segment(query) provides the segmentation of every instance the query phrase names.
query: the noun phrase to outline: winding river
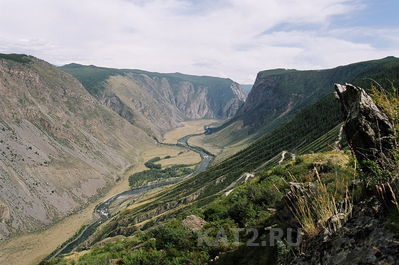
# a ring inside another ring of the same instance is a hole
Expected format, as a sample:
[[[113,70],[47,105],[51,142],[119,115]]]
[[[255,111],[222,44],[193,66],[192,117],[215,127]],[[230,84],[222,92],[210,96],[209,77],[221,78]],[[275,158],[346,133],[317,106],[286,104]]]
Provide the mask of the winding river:
[[[60,255],[69,253],[75,249],[79,245],[86,240],[95,232],[96,228],[111,217],[109,210],[109,206],[117,199],[140,195],[145,193],[153,189],[173,184],[178,182],[188,177],[191,177],[206,170],[209,166],[214,157],[212,154],[201,148],[189,145],[188,141],[191,137],[200,135],[202,134],[191,134],[178,139],[177,144],[163,144],[168,145],[179,146],[198,153],[201,157],[201,162],[197,166],[194,172],[189,175],[178,180],[153,184],[138,188],[125,191],[115,195],[95,207],[94,214],[96,218],[91,224],[82,229],[82,231],[68,241],[60,248],[48,256],[48,258],[54,258]]]

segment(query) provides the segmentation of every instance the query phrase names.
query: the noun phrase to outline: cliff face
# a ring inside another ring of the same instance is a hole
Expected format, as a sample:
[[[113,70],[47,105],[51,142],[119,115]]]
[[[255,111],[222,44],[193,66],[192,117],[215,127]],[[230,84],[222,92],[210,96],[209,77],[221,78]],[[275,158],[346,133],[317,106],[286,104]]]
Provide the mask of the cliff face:
[[[160,138],[163,133],[177,126],[179,121],[197,119],[221,119],[230,118],[234,116],[245,100],[245,95],[238,84],[229,79],[186,75],[177,73],[173,74],[166,74],[154,73],[137,70],[122,70],[72,64],[61,67],[61,69],[72,74],[81,81],[87,90],[104,104],[110,107],[131,123],[143,128],[150,135]],[[93,81],[93,77],[98,78]]]
[[[91,96],[76,79],[45,62],[32,57],[25,56],[23,62],[5,59],[0,59],[0,211],[0,241],[14,233],[31,231],[49,224],[75,211],[116,181],[120,172],[135,161],[140,151],[151,145],[152,140],[140,129],[132,125],[104,106]]]
[[[216,129],[217,133],[209,137],[209,141],[217,143],[230,144],[235,143],[247,137],[251,137],[256,138],[275,127],[282,122],[292,117],[305,107],[315,102],[319,99],[334,91],[334,84],[338,82],[350,82],[362,86],[370,86],[370,79],[386,82],[386,80],[398,80],[399,74],[399,59],[394,57],[387,57],[387,58],[379,60],[358,63],[325,70],[302,71],[283,69],[278,69],[263,71],[258,74],[256,81],[243,106],[232,119],[219,128]]]

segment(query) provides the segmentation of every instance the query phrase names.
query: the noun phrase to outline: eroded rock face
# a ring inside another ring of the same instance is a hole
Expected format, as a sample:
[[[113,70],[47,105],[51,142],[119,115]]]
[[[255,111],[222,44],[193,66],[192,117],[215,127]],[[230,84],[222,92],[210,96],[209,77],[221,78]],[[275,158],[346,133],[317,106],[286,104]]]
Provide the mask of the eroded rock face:
[[[347,117],[345,122],[344,129],[346,135],[349,143],[357,159],[366,173],[373,171],[363,162],[368,161],[374,161],[383,168],[389,168],[389,161],[393,159],[393,151],[396,147],[395,142],[395,132],[394,127],[387,116],[376,105],[370,96],[361,88],[348,84],[344,85],[336,84],[336,93],[342,105],[342,109]]]

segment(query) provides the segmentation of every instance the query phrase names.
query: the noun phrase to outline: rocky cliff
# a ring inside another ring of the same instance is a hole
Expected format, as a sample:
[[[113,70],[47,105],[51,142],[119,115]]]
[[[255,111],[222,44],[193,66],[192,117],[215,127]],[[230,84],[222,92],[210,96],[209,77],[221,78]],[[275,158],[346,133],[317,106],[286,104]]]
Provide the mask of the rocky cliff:
[[[20,55],[15,57],[0,56],[0,207],[0,241],[15,233],[33,231],[50,224],[76,211],[116,181],[123,169],[133,164],[141,150],[151,145],[153,141],[140,129],[134,126],[101,104],[85,90],[75,78],[45,62],[33,57]]]
[[[245,100],[245,95],[238,84],[229,79],[201,76],[194,76],[177,73],[171,74],[164,74],[135,70],[123,70],[71,64],[61,67],[61,69],[72,74],[81,81],[85,88],[101,102],[114,110],[131,123],[143,128],[147,133],[158,138],[168,130],[177,126],[180,121],[196,119],[221,119],[230,118],[234,116]]]

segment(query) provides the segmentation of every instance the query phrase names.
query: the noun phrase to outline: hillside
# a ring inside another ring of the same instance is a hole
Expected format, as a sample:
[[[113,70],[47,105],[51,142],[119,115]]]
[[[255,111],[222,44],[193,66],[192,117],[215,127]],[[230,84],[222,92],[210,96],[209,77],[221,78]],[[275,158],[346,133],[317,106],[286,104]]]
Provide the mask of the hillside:
[[[103,68],[94,66],[87,66],[75,64],[70,64],[59,68],[71,74],[81,81],[85,88],[103,104],[109,107],[131,123],[143,129],[149,134],[159,139],[167,131],[178,126],[178,122],[196,119],[224,119],[233,117],[244,102],[246,96],[238,84],[229,79],[201,76],[184,75],[179,73],[167,74],[155,73],[137,70]]]
[[[347,82],[364,87],[369,87],[374,79],[383,86],[390,86],[392,81],[394,86],[399,86],[399,59],[394,57],[389,57],[379,60],[369,61],[357,63],[325,70],[314,70],[302,71],[291,69],[278,69],[263,71],[258,74],[254,85],[245,103],[233,118],[220,127],[214,129],[215,133],[208,136],[204,141],[222,146],[231,145],[246,139],[250,142],[260,137],[266,132],[271,130],[286,120],[291,118],[302,109],[328,94],[333,92],[333,87],[334,83],[343,83]]]
[[[140,129],[127,122],[115,113],[102,105],[84,89],[80,83],[70,75],[39,59],[30,56],[0,54],[0,196],[0,241],[17,234],[41,229],[77,211],[116,183],[124,169],[134,164],[140,152],[154,144],[152,139]]]

